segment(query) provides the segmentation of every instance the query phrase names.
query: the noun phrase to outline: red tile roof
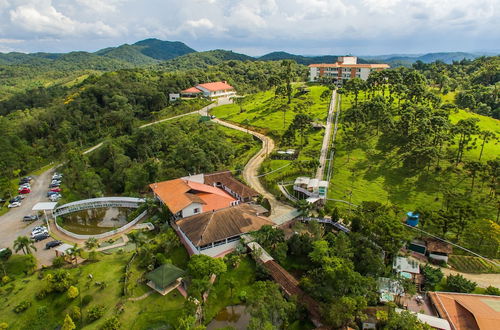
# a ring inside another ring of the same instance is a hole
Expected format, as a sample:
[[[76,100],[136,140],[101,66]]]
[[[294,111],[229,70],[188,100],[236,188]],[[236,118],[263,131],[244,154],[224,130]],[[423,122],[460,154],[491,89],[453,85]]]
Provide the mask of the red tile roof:
[[[384,69],[389,68],[391,67],[387,64],[342,64],[338,62],[334,63],[330,63],[314,64],[310,64],[309,67],[328,68],[370,68],[374,69],[379,68]]]
[[[234,89],[235,88],[230,85],[226,83],[228,82],[218,81],[220,82],[213,82],[201,84],[196,85],[206,89],[213,92],[216,91],[232,89]]]
[[[193,203],[198,203],[203,204],[203,212],[224,208],[230,206],[232,202],[237,200],[219,188],[191,181],[180,179],[171,180],[152,184],[149,186],[154,192],[169,209],[172,213],[176,214],[186,207]]]
[[[190,94],[201,93],[203,92],[199,89],[195,87],[191,87],[187,89],[181,91],[181,93],[186,94]]]
[[[447,319],[455,330],[470,329],[497,329],[500,322],[500,296],[495,296],[472,294],[437,292],[430,292],[429,295],[441,318]]]

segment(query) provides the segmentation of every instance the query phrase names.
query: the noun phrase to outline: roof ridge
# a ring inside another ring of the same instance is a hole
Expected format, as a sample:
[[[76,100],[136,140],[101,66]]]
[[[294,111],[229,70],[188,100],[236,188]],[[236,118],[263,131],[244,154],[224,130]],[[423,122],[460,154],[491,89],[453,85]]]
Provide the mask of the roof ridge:
[[[214,215],[218,210],[213,210],[206,224],[204,229],[203,230],[203,231],[200,236],[200,238],[198,242],[198,246],[200,244],[207,229],[212,220]]]

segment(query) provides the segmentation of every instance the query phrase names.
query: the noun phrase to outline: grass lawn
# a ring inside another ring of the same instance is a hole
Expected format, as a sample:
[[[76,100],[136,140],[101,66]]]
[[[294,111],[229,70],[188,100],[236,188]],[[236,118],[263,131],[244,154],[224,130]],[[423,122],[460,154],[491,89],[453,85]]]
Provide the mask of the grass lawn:
[[[85,319],[89,308],[98,304],[105,306],[105,312],[102,318],[89,324],[83,324],[84,329],[98,329],[110,317],[115,316],[119,307],[125,311],[117,315],[122,325],[122,329],[143,329],[154,326],[167,326],[175,323],[185,300],[176,290],[165,296],[154,293],[141,301],[130,301],[122,295],[123,287],[122,279],[124,272],[125,266],[132,256],[132,252],[119,254],[115,253],[109,255],[99,254],[99,261],[82,265],[76,268],[67,268],[80,292],[80,297],[90,294],[93,298],[89,305],[83,308],[83,318]],[[65,293],[53,293],[38,301],[35,296],[46,284],[46,279],[39,279],[39,272],[27,276],[23,275],[23,256],[13,255],[7,263],[7,272],[17,279],[0,287],[0,322],[7,322],[12,329],[47,329],[54,328],[62,323],[64,316],[72,306],[76,306],[80,299],[70,300]],[[178,265],[186,265],[188,258],[186,251],[181,247],[173,252],[170,257]],[[13,313],[13,308],[23,301],[29,301],[32,305],[25,311],[19,314]],[[141,295],[150,290],[145,284],[141,283],[133,290],[136,294]],[[43,306],[47,307],[47,313],[41,321],[36,311]],[[104,282],[108,285],[103,289],[94,285],[95,282]],[[141,274],[145,270],[140,270],[133,264],[133,274]],[[51,270],[43,271],[44,276],[53,271]],[[89,274],[93,275],[93,280],[89,281]]]
[[[274,90],[270,90],[247,96],[241,105],[234,104],[217,107],[211,110],[212,114],[225,121],[233,122],[268,135],[276,140],[283,134],[298,113],[308,114],[316,122],[325,123],[327,115],[330,97],[320,97],[329,88],[322,86],[308,86],[309,93],[298,95],[298,85],[294,85],[294,96],[287,112],[280,111],[287,102],[275,97]],[[324,133],[324,129],[316,130],[311,128],[305,132],[304,146],[300,147],[300,137],[297,133],[295,144],[287,146],[278,144],[277,148],[285,149],[292,148],[300,151],[298,161],[318,160]],[[268,190],[277,195],[281,194],[274,183],[280,181],[293,181],[297,176],[304,175],[310,176],[316,169],[298,168],[288,166],[282,169],[262,178],[262,182]],[[270,172],[291,163],[289,160],[275,160],[268,158],[264,162],[260,170],[261,174]]]
[[[380,150],[378,137],[372,136],[367,138],[348,154],[344,142],[346,138],[341,122],[336,144],[337,151],[334,163],[334,170],[328,193],[329,198],[345,200],[358,204],[364,201],[377,201],[383,203],[391,203],[400,207],[407,211],[411,210],[418,206],[425,206],[431,208],[440,208],[443,197],[441,189],[446,183],[453,183],[455,191],[466,191],[470,186],[470,178],[448,171],[435,172],[423,170],[414,172],[392,162],[394,153],[385,153]],[[450,115],[451,122],[455,123],[462,119],[473,117],[480,120],[479,124],[480,128],[500,133],[500,121],[491,118],[464,111],[459,111]],[[498,145],[491,141],[485,145],[482,162],[498,157]],[[481,216],[487,217],[496,215],[493,203],[483,203],[479,212]],[[464,160],[478,160],[480,149],[478,148],[465,152]],[[344,96],[342,100],[342,109],[346,109],[351,106],[352,98]],[[451,164],[442,160],[441,164],[444,169]],[[476,184],[476,194],[480,194],[481,190],[480,184]],[[347,204],[337,203],[340,208],[347,209]],[[457,147],[451,147],[452,150]]]
[[[246,164],[254,154],[260,150],[262,143],[251,135],[246,133],[219,125],[219,129],[223,131],[226,136],[226,140],[232,143],[236,149],[236,154],[238,156],[232,163],[229,169],[232,170],[239,170],[243,169]]]

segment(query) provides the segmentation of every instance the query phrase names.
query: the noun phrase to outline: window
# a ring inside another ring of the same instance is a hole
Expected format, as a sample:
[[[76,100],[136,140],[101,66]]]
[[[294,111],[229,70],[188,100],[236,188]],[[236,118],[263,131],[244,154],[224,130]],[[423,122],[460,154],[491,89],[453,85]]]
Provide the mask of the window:
[[[194,208],[193,213],[196,213],[194,214],[199,213],[200,213],[200,208]]]

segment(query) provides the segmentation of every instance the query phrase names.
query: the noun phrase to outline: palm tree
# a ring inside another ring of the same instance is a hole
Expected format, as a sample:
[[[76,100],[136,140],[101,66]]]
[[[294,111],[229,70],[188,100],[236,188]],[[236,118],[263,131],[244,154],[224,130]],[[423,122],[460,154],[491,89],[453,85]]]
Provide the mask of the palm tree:
[[[143,241],[143,239],[140,232],[138,231],[135,231],[128,233],[127,236],[132,243],[134,243],[136,248],[135,247],[136,251],[137,252],[140,245],[142,245]]]
[[[29,238],[26,236],[19,236],[14,242],[14,248],[16,252],[22,250],[25,255],[27,254],[31,254],[32,250],[38,251],[34,245],[34,241]]]
[[[88,250],[92,250],[98,247],[98,240],[96,238],[92,237],[88,239],[87,239],[84,244],[85,244],[85,248]]]
[[[74,260],[76,265],[77,259],[77,257],[80,256],[80,258],[83,250],[81,248],[80,249],[76,243],[75,243],[73,247],[67,250],[67,254],[72,257],[71,258],[72,264]]]

